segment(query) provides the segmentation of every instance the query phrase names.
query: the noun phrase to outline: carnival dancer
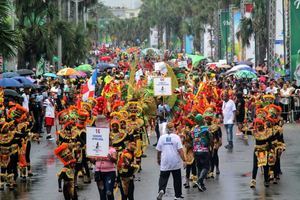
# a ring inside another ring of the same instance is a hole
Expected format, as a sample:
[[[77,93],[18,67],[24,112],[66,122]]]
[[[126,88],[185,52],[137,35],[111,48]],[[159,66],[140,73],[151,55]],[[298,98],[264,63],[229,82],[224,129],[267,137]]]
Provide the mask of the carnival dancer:
[[[136,145],[135,142],[129,142],[126,149],[123,150],[120,156],[117,164],[118,180],[120,188],[122,199],[123,200],[134,200],[134,174],[138,171],[139,167],[136,163],[135,160],[134,153],[136,149]]]
[[[192,173],[192,179],[193,181],[193,177],[196,176],[197,172],[196,165],[194,157],[193,146],[193,139],[191,135],[191,131],[187,126],[186,130],[182,130],[184,131],[184,138],[183,142],[184,146],[184,152],[186,160],[186,182],[184,183],[184,187],[186,188],[190,188],[190,183],[191,175]]]
[[[5,179],[8,185],[9,189],[13,190],[16,185],[15,181],[18,163],[18,148],[22,146],[21,145],[20,140],[15,139],[15,131],[10,131],[10,127],[12,127],[14,122],[15,121],[8,122],[6,122],[2,125],[0,137],[0,162],[1,170],[0,179],[1,177],[0,185],[0,189],[3,190],[4,188]]]
[[[59,159],[63,164],[64,166],[58,174],[58,184],[59,192],[63,192],[63,193],[65,200],[78,200],[77,193],[74,181],[74,169],[76,161],[76,160],[73,156],[68,144],[64,143],[58,147],[54,150],[54,153]],[[63,189],[62,186],[62,180],[63,182]]]
[[[209,168],[210,154],[209,149],[211,145],[212,139],[208,130],[208,126],[204,126],[196,125],[193,129],[192,133],[193,141],[193,148],[195,160],[197,168],[197,173],[198,179],[196,183],[197,188],[198,187],[199,191],[204,192],[206,189],[204,182],[204,180],[206,177],[209,170]]]
[[[208,106],[205,111],[203,115],[206,127],[207,126],[208,126],[208,130],[212,138],[212,140],[210,148],[210,170],[208,176],[210,178],[214,178],[214,170],[216,166],[216,173],[217,175],[220,174],[219,165],[219,161],[218,150],[222,145],[222,133],[221,128],[218,123],[216,119],[216,107],[212,106]]]
[[[76,164],[75,169],[75,187],[79,187],[77,185],[77,180],[78,172],[84,169],[84,183],[88,184],[91,183],[90,170],[89,172],[88,160],[86,154],[86,125],[89,118],[89,112],[83,109],[79,109],[77,113],[78,113],[78,119],[76,125],[73,129],[72,131],[75,131],[77,135],[78,140],[77,143],[78,147],[76,148],[74,153],[75,153]]]
[[[272,132],[271,130],[266,128],[266,123],[262,120],[264,119],[256,118],[254,121],[254,127],[253,134],[255,141],[255,146],[253,156],[253,162],[252,179],[250,183],[250,188],[255,188],[256,186],[256,180],[257,172],[259,167],[263,167],[264,177],[264,183],[265,187],[269,187],[269,173],[268,156],[271,146],[271,140]]]
[[[283,134],[283,127],[282,129],[283,124],[283,120],[281,117],[281,107],[272,104],[269,105],[264,108],[268,111],[268,118],[267,116],[268,122],[268,128],[270,128],[272,132],[271,143],[272,143],[272,147],[270,152],[272,156],[269,155],[269,160],[270,170],[269,175],[270,173],[270,181],[273,181],[274,184],[277,184],[280,178],[280,171],[281,173],[280,164],[280,158],[283,151],[285,151],[285,146]],[[274,159],[270,159],[270,157],[272,158]]]

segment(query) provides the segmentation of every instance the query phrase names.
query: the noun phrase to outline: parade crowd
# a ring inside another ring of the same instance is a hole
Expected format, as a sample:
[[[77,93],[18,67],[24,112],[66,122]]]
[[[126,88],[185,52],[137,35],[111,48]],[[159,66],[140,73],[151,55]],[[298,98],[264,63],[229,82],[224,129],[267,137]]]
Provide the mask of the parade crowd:
[[[170,173],[174,180],[175,199],[183,199],[182,188],[196,187],[201,192],[209,191],[205,184],[206,179],[213,178],[220,174],[218,150],[222,147],[222,137],[226,137],[227,144],[223,146],[231,152],[234,147],[233,138],[235,134],[247,141],[249,136],[254,138],[252,179],[249,180],[251,188],[255,188],[258,168],[263,169],[265,187],[279,183],[281,172],[280,158],[285,149],[283,124],[300,121],[300,86],[285,77],[273,77],[264,67],[260,69],[244,64],[227,65],[208,63],[205,58],[196,60],[197,55],[190,56],[183,53],[167,52],[160,54],[150,48],[146,53],[135,47],[125,49],[101,46],[91,52],[91,69],[84,69],[84,74],[80,74],[72,68],[65,68],[58,72],[53,70],[42,76],[36,76],[30,73],[25,76],[33,85],[16,86],[0,82],[1,89],[0,94],[0,190],[4,190],[6,184],[12,191],[16,186],[18,177],[26,181],[32,174],[30,159],[31,142],[39,143],[45,139],[57,143],[54,153],[62,163],[62,168],[58,173],[58,191],[63,193],[65,200],[78,200],[78,178],[83,177],[84,184],[90,184],[93,176],[96,183],[101,200],[113,200],[116,193],[120,194],[123,200],[134,200],[135,174],[142,170],[142,161],[146,154],[146,150],[150,143],[149,136],[152,132],[156,134],[157,143],[153,144],[157,150],[157,162],[160,167],[157,200],[162,199],[165,194]],[[87,127],[110,127],[109,142],[109,154],[105,157],[93,157],[86,154]],[[172,78],[172,94],[167,96],[156,96],[153,77]],[[185,175],[184,185],[181,176],[183,166]]]

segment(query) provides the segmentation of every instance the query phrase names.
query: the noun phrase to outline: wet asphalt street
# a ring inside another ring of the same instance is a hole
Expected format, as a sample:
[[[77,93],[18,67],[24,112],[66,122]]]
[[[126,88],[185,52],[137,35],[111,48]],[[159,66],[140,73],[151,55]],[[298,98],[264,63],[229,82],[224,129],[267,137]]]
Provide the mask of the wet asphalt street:
[[[249,184],[251,176],[253,153],[253,140],[250,136],[247,145],[240,137],[235,136],[234,147],[233,151],[229,152],[222,146],[219,152],[220,160],[220,168],[221,174],[213,180],[210,179],[206,181],[207,191],[201,194],[197,189],[192,188],[187,190],[183,188],[183,195],[186,200],[202,199],[216,200],[220,199],[225,200],[246,200],[250,199],[265,200],[300,200],[300,124],[285,125],[284,137],[287,145],[287,149],[282,156],[282,168],[283,174],[278,185],[273,185],[269,188],[264,188],[261,173],[259,172],[257,178],[257,187],[253,190],[249,188]],[[63,200],[63,194],[58,192],[56,174],[62,166],[60,162],[54,157],[53,150],[56,146],[55,141],[45,141],[44,138],[40,144],[33,144],[31,154],[32,165],[34,176],[25,182],[18,181],[18,188],[14,191],[5,190],[0,192],[0,200]],[[152,144],[147,151],[147,158],[143,159],[142,172],[136,178],[141,180],[135,182],[135,200],[155,200],[157,195],[158,185],[159,168],[156,162],[156,152]],[[89,185],[83,184],[83,180],[79,179],[79,190],[78,192],[80,200],[96,200],[100,198],[94,181]],[[171,177],[164,200],[169,200],[174,199],[174,193],[172,185],[172,179]],[[226,143],[224,134],[223,140],[223,144],[227,144]],[[117,194],[116,200],[120,199]],[[151,137],[151,141],[156,140]],[[185,175],[183,170],[182,176]]]

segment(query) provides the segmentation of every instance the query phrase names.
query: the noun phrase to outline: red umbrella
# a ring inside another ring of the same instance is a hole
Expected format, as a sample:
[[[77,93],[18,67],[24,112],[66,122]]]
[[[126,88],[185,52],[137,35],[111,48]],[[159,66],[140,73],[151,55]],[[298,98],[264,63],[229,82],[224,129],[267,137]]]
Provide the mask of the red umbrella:
[[[102,56],[100,59],[100,61],[111,61],[111,57],[109,56]]]

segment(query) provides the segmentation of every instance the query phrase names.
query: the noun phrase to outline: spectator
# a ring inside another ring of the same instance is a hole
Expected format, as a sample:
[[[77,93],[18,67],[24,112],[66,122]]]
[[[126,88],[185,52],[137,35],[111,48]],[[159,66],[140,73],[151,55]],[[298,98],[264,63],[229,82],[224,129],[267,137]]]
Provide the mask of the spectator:
[[[270,86],[265,89],[265,93],[268,94],[273,94],[273,95],[277,94],[278,89],[277,88],[276,86],[275,88],[275,84],[272,80],[270,83]]]
[[[156,149],[158,150],[157,155],[157,161],[160,166],[159,188],[159,192],[156,200],[161,200],[165,193],[170,173],[172,173],[174,185],[175,195],[175,199],[183,199],[182,194],[182,184],[181,175],[182,161],[186,162],[184,156],[183,148],[180,137],[174,133],[174,127],[173,123],[167,123],[167,134],[160,136]]]
[[[53,98],[54,93],[52,92],[50,92],[50,94],[44,101],[43,105],[45,116],[45,123],[47,135],[46,139],[51,140],[55,139],[53,137],[52,139],[51,132],[52,126],[54,126],[55,116],[55,100]]]
[[[288,114],[290,110],[289,107],[290,103],[291,91],[288,87],[288,84],[284,84],[282,89],[280,91],[280,95],[281,99],[280,100],[280,104],[282,108],[282,116],[284,121],[288,123],[289,123]]]
[[[24,92],[22,95],[23,99],[22,106],[28,110],[29,112],[29,90],[30,89],[26,88],[25,87]]]
[[[223,113],[223,122],[225,126],[226,134],[227,132],[227,137],[228,145],[225,146],[226,149],[232,149],[233,147],[233,129],[235,118],[236,107],[234,101],[230,99],[228,93],[225,93],[223,97],[222,113]]]

